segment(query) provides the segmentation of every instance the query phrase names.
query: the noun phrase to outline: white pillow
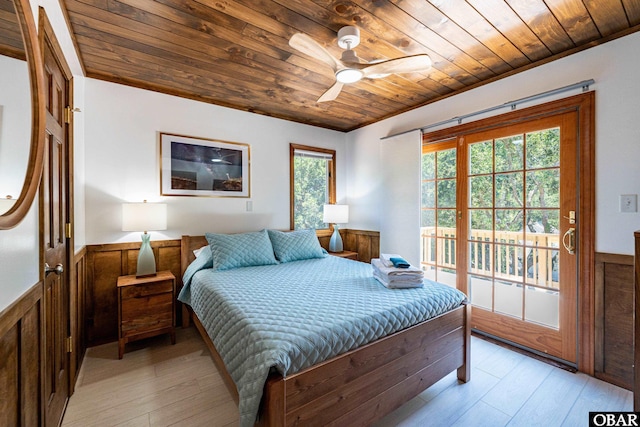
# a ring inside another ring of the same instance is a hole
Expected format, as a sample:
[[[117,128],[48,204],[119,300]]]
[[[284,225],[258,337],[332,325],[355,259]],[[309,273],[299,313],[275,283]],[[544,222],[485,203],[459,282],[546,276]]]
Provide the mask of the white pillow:
[[[198,249],[194,250],[193,251],[194,256],[197,258],[208,245],[206,245]]]

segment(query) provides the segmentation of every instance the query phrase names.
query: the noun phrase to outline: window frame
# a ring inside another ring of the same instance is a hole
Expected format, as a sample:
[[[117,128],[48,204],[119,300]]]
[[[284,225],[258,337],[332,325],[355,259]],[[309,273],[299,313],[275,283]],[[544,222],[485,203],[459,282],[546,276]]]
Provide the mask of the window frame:
[[[296,150],[301,150],[320,153],[326,155],[331,155],[332,159],[328,161],[328,204],[336,204],[336,151],[332,149],[323,148],[291,143],[290,144],[290,230],[294,230],[295,225],[294,216],[294,184],[295,170],[294,163]],[[329,225],[329,227],[321,230],[331,230],[333,226]]]

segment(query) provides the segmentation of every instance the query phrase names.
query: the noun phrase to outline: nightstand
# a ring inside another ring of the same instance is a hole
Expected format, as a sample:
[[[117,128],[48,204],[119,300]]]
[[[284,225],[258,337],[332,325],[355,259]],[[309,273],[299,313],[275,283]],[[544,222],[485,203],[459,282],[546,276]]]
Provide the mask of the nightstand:
[[[329,254],[330,255],[345,258],[354,260],[358,261],[358,254],[357,252],[349,251],[345,251],[341,252],[328,252]]]
[[[169,271],[162,271],[153,276],[136,278],[136,275],[120,276],[117,281],[118,303],[118,341],[119,359],[123,358],[125,343],[166,333],[170,334],[172,344],[175,344],[175,276]]]

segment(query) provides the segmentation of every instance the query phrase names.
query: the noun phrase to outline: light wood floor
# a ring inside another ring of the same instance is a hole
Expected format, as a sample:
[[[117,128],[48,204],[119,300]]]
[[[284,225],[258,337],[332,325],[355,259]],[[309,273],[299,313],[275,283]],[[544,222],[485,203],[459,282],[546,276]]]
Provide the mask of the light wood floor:
[[[117,342],[88,349],[83,363],[74,394],[70,399],[63,421],[64,427],[79,426],[234,426],[238,424],[238,411],[214,365],[203,342],[193,328],[177,330],[177,344],[172,346],[167,335],[129,344],[123,360],[118,360]],[[583,374],[573,374],[472,336],[472,380],[466,384],[458,384],[454,372],[376,424],[376,427],[397,426],[546,426],[588,426],[588,411],[632,411],[632,393]]]

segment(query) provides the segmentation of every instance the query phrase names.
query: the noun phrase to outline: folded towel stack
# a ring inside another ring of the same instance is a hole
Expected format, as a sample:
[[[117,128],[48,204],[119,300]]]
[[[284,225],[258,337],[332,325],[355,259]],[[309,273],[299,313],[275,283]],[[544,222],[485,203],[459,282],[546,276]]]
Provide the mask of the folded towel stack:
[[[382,253],[380,255],[380,259],[383,265],[387,267],[404,268],[409,268],[410,264],[403,258],[397,254],[388,254]]]
[[[410,288],[422,287],[424,274],[422,270],[410,265],[408,262],[398,255],[392,254],[381,254],[380,259],[375,258],[371,260],[374,277],[382,284],[386,287],[391,289]],[[391,260],[393,257],[394,261]]]

